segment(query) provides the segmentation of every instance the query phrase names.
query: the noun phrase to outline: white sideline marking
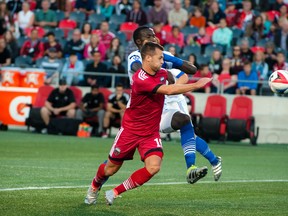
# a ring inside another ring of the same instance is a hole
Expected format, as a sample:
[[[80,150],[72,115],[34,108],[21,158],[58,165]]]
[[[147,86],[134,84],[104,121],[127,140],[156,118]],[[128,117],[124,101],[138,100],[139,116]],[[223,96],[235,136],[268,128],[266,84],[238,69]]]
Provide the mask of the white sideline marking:
[[[33,187],[13,188],[2,188],[1,187],[0,192],[7,191],[12,191],[31,190],[40,190],[59,189],[68,189],[79,188],[83,188],[90,187],[87,185],[84,185],[80,186],[55,186],[37,187]],[[229,180],[225,181],[218,181],[217,184],[222,183],[256,183],[283,182],[288,182],[288,180]],[[176,185],[189,184],[186,182],[165,182],[163,183],[148,183],[144,185],[148,185],[151,186],[160,185]],[[209,184],[214,183],[216,184],[216,182],[214,181],[204,181],[196,183],[199,184]],[[105,187],[111,187],[119,185],[117,184],[106,184],[102,186]]]

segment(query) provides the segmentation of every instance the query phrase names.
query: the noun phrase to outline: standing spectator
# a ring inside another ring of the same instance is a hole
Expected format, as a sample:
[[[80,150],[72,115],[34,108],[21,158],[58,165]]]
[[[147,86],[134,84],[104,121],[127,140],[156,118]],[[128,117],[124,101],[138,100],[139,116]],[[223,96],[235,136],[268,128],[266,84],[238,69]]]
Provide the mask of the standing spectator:
[[[254,55],[254,61],[252,63],[252,70],[257,72],[257,73],[259,80],[264,81],[264,80],[267,81],[268,79],[268,74],[269,70],[268,65],[265,61],[265,57],[263,52],[259,51],[257,51]]]
[[[241,52],[241,56],[244,60],[248,60],[250,62],[254,61],[253,60],[253,55],[254,55],[252,51],[250,49],[249,40],[247,38],[243,38],[241,42],[241,48],[240,46]]]
[[[113,5],[111,5],[111,0],[102,0],[101,4],[100,5],[100,13],[107,19],[105,20],[109,20],[112,15],[113,14],[115,9]]]
[[[91,38],[90,39],[90,43],[85,45],[84,52],[84,58],[87,59],[93,59],[93,52],[97,51],[101,53],[101,61],[105,61],[104,60],[106,56],[106,48],[104,44],[100,40],[100,38],[98,34],[92,34]]]
[[[180,27],[181,30],[186,25],[188,18],[188,12],[184,9],[183,9],[181,4],[181,0],[174,0],[174,6],[172,10],[168,12],[168,21],[169,25],[173,26],[176,25]]]
[[[22,6],[22,10],[18,13],[17,18],[17,22],[18,20],[19,27],[22,31],[24,34],[25,29],[33,26],[35,17],[33,12],[30,10],[30,6],[28,2],[23,2]]]
[[[179,46],[181,48],[183,48],[185,44],[184,41],[184,34],[181,32],[179,27],[177,26],[173,26],[172,29],[172,34],[167,37],[167,43],[171,44],[175,44]]]
[[[233,48],[233,52],[232,57],[230,62],[231,64],[230,68],[231,74],[236,74],[237,76],[239,72],[243,70],[244,62],[242,57],[241,56],[241,50],[239,46],[234,46]]]
[[[269,42],[266,44],[265,57],[265,61],[268,65],[269,74],[268,77],[272,72],[273,71],[273,67],[277,62],[277,56],[275,51],[274,50],[274,46],[273,42]]]
[[[86,93],[81,102],[79,108],[76,113],[76,119],[80,119],[85,121],[86,118],[89,118],[97,116],[98,120],[98,134],[96,135],[101,135],[103,131],[103,122],[105,114],[104,106],[105,104],[105,100],[103,94],[99,91],[99,87],[97,85],[93,85],[92,87],[91,85],[91,91],[90,93]]]
[[[75,29],[73,32],[72,39],[67,42],[64,49],[64,53],[65,57],[69,56],[72,52],[73,53],[77,52],[76,53],[79,59],[82,59],[83,57],[83,53],[85,45],[85,44],[81,39],[81,33],[79,29]]]
[[[75,110],[76,106],[75,99],[73,92],[69,89],[67,85],[66,80],[60,80],[59,83],[59,88],[54,89],[50,94],[48,97],[47,101],[45,103],[44,107],[42,107],[40,112],[43,120],[46,125],[48,126],[51,117],[62,116],[66,116],[69,118],[74,118],[75,116]]]
[[[121,0],[116,4],[115,9],[116,9],[116,13],[117,15],[121,15],[122,14],[127,15],[130,10],[132,10],[132,3],[128,0]]]
[[[116,37],[115,36],[109,29],[109,23],[107,21],[103,21],[100,26],[100,39],[104,44],[106,48],[106,50],[109,49],[112,39]]]
[[[162,26],[167,24],[168,19],[168,15],[166,11],[163,7],[162,4],[162,0],[154,0],[154,5],[149,11],[147,15],[148,15],[148,19],[149,23],[153,23],[158,22],[156,23],[161,23]]]
[[[236,10],[236,5],[230,2],[228,2],[227,7],[225,11],[226,19],[228,28],[229,27],[234,27],[236,24],[236,20],[238,12],[237,8]]]
[[[84,43],[87,44],[90,42],[91,35],[92,29],[91,24],[87,22],[88,23],[84,23],[82,27],[81,34],[81,38]]]
[[[40,39],[38,37],[38,31],[37,29],[33,29],[31,32],[30,38],[24,42],[23,46],[22,46],[20,51],[20,55],[26,55],[31,56],[34,62],[38,59],[43,57],[44,55],[44,46]]]
[[[209,63],[209,69],[213,75],[215,73],[219,75],[221,73],[222,69],[222,56],[220,51],[218,50],[214,50],[212,54],[211,59]]]
[[[193,26],[198,28],[205,27],[206,27],[206,19],[202,14],[202,12],[200,8],[199,7],[195,7],[194,9],[193,16],[191,17],[189,22],[190,26]]]
[[[275,65],[273,67],[273,71],[278,70],[288,70],[288,63],[286,61],[285,53],[281,52],[278,52],[277,55],[277,61]]]
[[[258,78],[257,72],[252,70],[251,65],[252,64],[248,61],[245,61],[244,64],[244,70],[238,73],[238,86],[236,90],[236,94],[247,95],[256,95],[256,91],[258,83],[257,84]]]
[[[112,93],[109,97],[107,105],[107,107],[104,119],[103,128],[104,126],[104,132],[102,136],[102,138],[106,138],[108,137],[107,130],[108,129],[110,125],[110,120],[115,121],[119,118],[121,123],[123,116],[126,109],[126,106],[129,100],[129,95],[125,93],[124,94],[124,89],[122,84],[117,84],[116,88],[115,89],[115,93]]]
[[[10,30],[7,30],[4,35],[6,41],[6,45],[9,52],[10,52],[11,58],[12,63],[14,63],[15,58],[19,55],[19,48],[16,40],[14,36]]]
[[[48,52],[49,48],[55,48],[57,56],[55,57],[60,58],[62,58],[62,48],[60,44],[56,41],[55,34],[52,32],[48,32],[46,36],[47,36],[47,40],[44,44],[45,55],[48,55]]]
[[[9,66],[11,63],[11,55],[9,51],[6,46],[6,42],[4,37],[2,35],[0,38],[0,67],[2,67]]]
[[[74,11],[79,11],[84,13],[88,16],[93,13],[95,12],[95,1],[93,0],[76,0],[76,2],[75,6]]]
[[[121,44],[119,38],[115,37],[117,38],[113,38],[110,45],[109,49],[106,50],[106,55],[107,59],[111,61],[112,63],[113,57],[117,55],[120,59],[120,61],[123,61],[124,59],[124,48]]]
[[[50,8],[50,4],[49,0],[43,0],[41,4],[42,8],[42,10],[38,10],[40,11],[36,12],[35,21],[35,25],[38,26],[39,26],[48,30],[53,28],[57,26],[57,22],[56,13],[53,11],[48,8]]]
[[[258,15],[260,16],[255,16],[252,21],[252,23],[247,24],[245,32],[245,36],[248,37],[252,38],[255,42],[256,43],[263,38],[264,38],[264,25],[263,21],[262,16]]]
[[[222,46],[223,46],[224,50],[226,50],[226,48],[229,48],[232,40],[233,34],[230,28],[227,27],[226,19],[225,18],[221,18],[219,24],[219,28],[214,31],[212,37],[212,41],[214,44],[218,44]]]
[[[12,17],[16,14],[17,14],[21,11],[22,7],[23,0],[9,0],[7,4],[7,7],[10,13],[11,17]]]
[[[206,78],[212,78],[212,75],[210,71],[209,70],[209,66],[206,64],[202,64],[199,69],[193,76],[191,80],[190,79],[189,83],[193,83],[202,78],[208,77]],[[203,87],[192,92],[210,93],[211,91],[211,82],[208,83]]]
[[[250,0],[243,0],[242,5],[243,3],[243,9],[239,10],[237,15],[236,16],[236,23],[237,27],[243,30],[244,31],[248,23],[251,22],[254,16],[252,9],[252,4]]]
[[[66,61],[62,70],[61,79],[65,79],[68,85],[82,85],[84,80],[83,71],[84,73],[84,67],[83,63],[80,60],[79,61],[76,53],[71,53],[69,57]]]
[[[274,42],[276,47],[280,47],[283,50],[288,51],[288,22],[287,20],[283,22],[280,29],[275,33]]]
[[[206,17],[206,21],[208,25],[209,26],[214,27],[218,27],[219,25],[219,23],[222,18],[226,19],[226,15],[225,14],[219,7],[219,5],[217,1],[212,1],[212,2],[209,8],[205,11],[204,12],[204,16]]]
[[[103,63],[101,61],[101,53],[98,51],[96,51],[92,53],[93,58],[93,62],[87,65],[85,69],[86,72],[103,72],[101,73],[107,72],[107,66]],[[85,85],[90,86],[95,85],[104,86],[104,87],[108,86],[107,81],[106,83],[106,78],[109,79],[107,77],[103,76],[93,75],[89,74],[85,74],[84,77]]]
[[[132,8],[132,10],[128,12],[127,16],[126,17],[126,22],[132,22],[136,23],[140,26],[145,25],[148,23],[147,16],[144,10],[142,10],[141,6],[141,2],[138,0],[134,0]]]

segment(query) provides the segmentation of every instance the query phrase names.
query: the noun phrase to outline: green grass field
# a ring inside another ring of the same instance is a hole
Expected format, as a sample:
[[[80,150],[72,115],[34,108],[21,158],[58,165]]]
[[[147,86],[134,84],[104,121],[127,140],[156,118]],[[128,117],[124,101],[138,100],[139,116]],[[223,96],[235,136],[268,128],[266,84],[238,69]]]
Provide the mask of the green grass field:
[[[156,216],[217,215],[288,215],[288,145],[264,145],[252,146],[246,143],[228,143],[224,144],[214,143],[209,144],[212,150],[223,158],[223,174],[219,182],[214,182],[210,167],[207,161],[197,154],[197,165],[206,165],[210,168],[208,175],[202,180],[193,185],[185,184],[185,164],[180,145],[178,140],[163,144],[165,153],[162,170],[146,185],[123,194],[121,198],[117,199],[112,207],[105,204],[103,191],[109,189],[125,180],[133,171],[143,166],[136,153],[134,160],[125,163],[121,170],[106,183],[96,206],[88,206],[83,203],[86,192],[99,164],[107,158],[113,139],[84,138],[45,135],[29,133],[25,131],[0,132],[0,215],[54,215],[85,215],[126,216],[134,215]]]

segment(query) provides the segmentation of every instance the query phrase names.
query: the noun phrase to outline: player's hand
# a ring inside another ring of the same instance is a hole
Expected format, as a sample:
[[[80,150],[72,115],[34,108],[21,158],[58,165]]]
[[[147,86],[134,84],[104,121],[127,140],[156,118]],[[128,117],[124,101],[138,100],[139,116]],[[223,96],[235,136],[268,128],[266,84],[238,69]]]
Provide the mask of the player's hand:
[[[200,79],[195,83],[198,88],[202,88],[203,87],[207,84],[212,81],[212,78],[202,78]]]

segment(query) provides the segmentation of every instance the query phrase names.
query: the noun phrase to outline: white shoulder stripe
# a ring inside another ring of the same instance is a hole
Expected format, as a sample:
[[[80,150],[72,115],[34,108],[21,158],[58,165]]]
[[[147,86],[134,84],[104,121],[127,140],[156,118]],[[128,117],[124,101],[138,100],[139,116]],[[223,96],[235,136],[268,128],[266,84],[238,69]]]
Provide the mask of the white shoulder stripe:
[[[144,81],[144,80],[148,78],[146,75],[146,73],[142,70],[141,70],[138,75],[138,78]]]

